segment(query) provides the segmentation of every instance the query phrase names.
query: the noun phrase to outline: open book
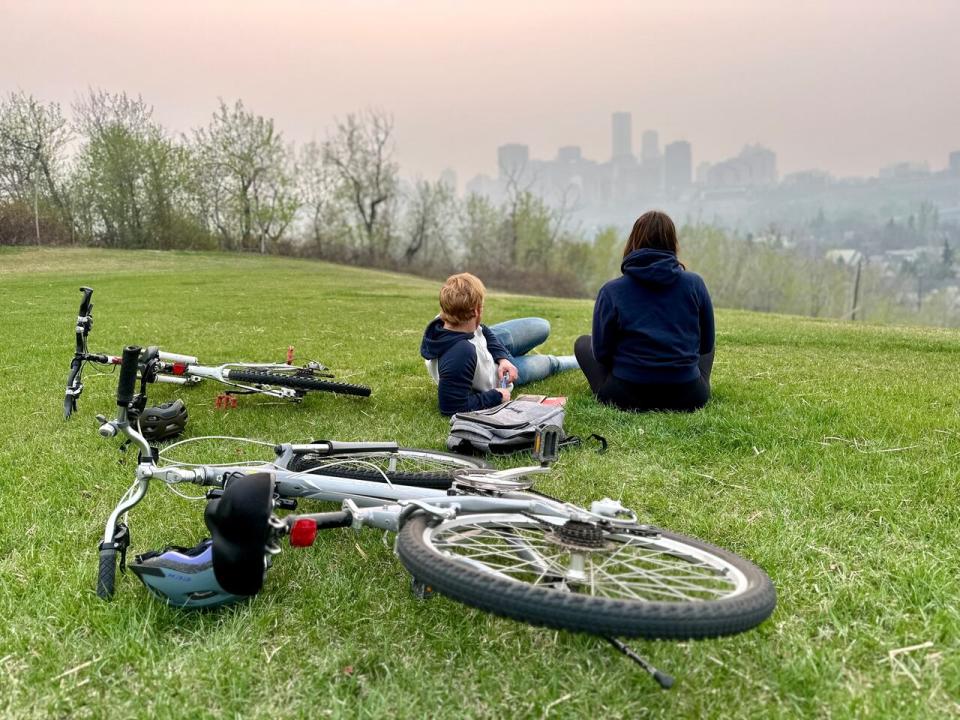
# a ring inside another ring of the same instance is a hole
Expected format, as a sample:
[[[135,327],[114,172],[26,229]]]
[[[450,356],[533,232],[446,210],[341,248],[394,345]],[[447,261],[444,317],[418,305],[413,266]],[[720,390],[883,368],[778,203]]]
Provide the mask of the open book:
[[[564,396],[557,396],[553,397],[542,395],[524,394],[513,398],[514,400],[532,402],[545,405],[565,406],[567,398]]]

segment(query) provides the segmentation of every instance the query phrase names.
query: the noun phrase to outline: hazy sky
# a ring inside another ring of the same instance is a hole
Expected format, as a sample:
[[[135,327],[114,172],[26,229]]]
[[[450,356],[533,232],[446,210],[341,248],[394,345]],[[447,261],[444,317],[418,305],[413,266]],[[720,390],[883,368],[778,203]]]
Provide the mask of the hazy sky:
[[[836,0],[829,2],[762,0],[686,2],[549,1],[361,0],[330,2],[295,0],[20,1],[0,0],[0,92],[20,89],[66,104],[89,86],[143,95],[166,126],[180,131],[207,122],[219,98],[242,98],[250,109],[272,117],[290,140],[322,139],[336,116],[373,105],[393,113],[402,171],[434,177],[447,165],[456,168],[461,184],[477,172],[495,173],[495,146],[507,142],[529,143],[533,157],[552,159],[559,145],[580,144],[586,156],[605,161],[610,155],[610,113],[619,109],[633,112],[635,151],[642,129],[658,129],[662,143],[685,138],[693,144],[694,164],[726,158],[748,142],[760,142],[777,151],[780,173],[820,166],[837,174],[875,174],[879,166],[901,160],[927,160],[933,170],[945,166],[947,152],[960,149],[960,0]]]

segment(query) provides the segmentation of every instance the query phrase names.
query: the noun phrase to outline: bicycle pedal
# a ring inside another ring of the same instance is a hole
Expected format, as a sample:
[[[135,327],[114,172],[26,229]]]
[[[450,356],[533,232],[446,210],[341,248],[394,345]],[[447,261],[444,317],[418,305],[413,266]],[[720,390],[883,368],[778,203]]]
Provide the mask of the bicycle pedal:
[[[221,393],[216,397],[214,405],[215,409],[231,409],[237,407],[237,399],[232,395],[225,393]]]
[[[416,579],[417,578],[411,578],[411,591],[415,598],[419,600],[427,600],[432,598],[435,592],[431,586]]]

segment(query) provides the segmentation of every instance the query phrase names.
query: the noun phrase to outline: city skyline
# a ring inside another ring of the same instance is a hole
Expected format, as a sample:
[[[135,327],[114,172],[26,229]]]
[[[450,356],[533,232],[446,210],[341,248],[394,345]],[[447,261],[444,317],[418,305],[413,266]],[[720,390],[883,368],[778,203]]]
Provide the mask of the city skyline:
[[[821,168],[811,168],[781,175],[778,170],[776,150],[758,144],[745,144],[738,153],[715,162],[694,159],[693,146],[688,139],[674,139],[661,145],[659,131],[647,128],[636,134],[631,112],[615,111],[610,116],[609,154],[605,157],[593,158],[585,155],[580,145],[560,146],[553,157],[535,157],[528,144],[517,142],[506,143],[497,147],[497,172],[493,175],[480,173],[465,181],[463,191],[498,196],[505,190],[505,182],[523,180],[524,184],[545,197],[561,198],[571,183],[583,190],[587,184],[607,187],[587,194],[597,199],[603,195],[605,203],[617,195],[617,185],[631,186],[645,195],[660,193],[676,198],[695,186],[702,188],[769,187],[781,182],[804,184],[851,180],[892,179],[942,172],[955,176],[960,175],[960,150],[949,152],[941,167],[930,168],[928,163],[905,160],[880,167],[872,175],[840,178]],[[449,168],[443,174],[446,183],[459,190],[456,170]],[[639,149],[633,141],[638,135],[640,139]]]

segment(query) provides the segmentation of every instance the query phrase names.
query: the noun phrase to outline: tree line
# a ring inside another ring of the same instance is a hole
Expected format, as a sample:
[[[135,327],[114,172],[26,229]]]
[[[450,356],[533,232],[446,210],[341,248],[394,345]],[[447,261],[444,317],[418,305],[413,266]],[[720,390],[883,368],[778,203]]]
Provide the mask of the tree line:
[[[188,249],[287,254],[442,277],[453,271],[470,270],[502,289],[561,296],[591,297],[603,282],[618,274],[624,235],[613,227],[587,232],[571,223],[564,209],[549,205],[518,180],[508,181],[505,197],[498,202],[481,195],[460,196],[441,180],[402,181],[396,159],[392,118],[385,111],[365,110],[337,120],[324,140],[297,145],[286,140],[271,118],[258,115],[241,102],[220,102],[206,125],[183,134],[172,134],[155,119],[152,107],[139,97],[90,89],[67,109],[18,91],[0,98],[0,245],[80,245],[140,249]],[[682,256],[689,266],[705,276],[717,305],[817,316],[956,324],[960,319],[947,298],[920,313],[902,312],[890,279],[868,269],[858,283],[860,314],[855,315],[852,271],[808,252],[730,235],[710,226],[695,224],[681,228]]]

